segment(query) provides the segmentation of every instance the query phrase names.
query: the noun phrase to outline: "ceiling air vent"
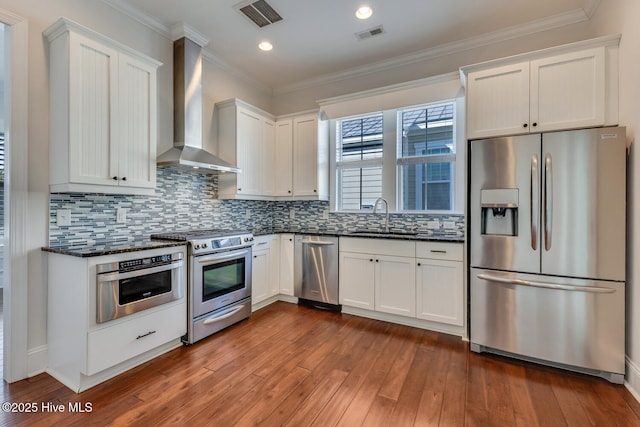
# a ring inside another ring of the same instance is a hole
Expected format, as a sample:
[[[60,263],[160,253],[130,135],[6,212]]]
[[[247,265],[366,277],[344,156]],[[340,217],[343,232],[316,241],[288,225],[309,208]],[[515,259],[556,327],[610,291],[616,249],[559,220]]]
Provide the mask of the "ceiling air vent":
[[[383,34],[384,32],[382,25],[380,25],[375,27],[355,34],[359,41],[360,40],[364,40]]]
[[[233,7],[238,10],[258,26],[261,28],[271,24],[282,20],[283,18],[264,0],[256,0],[258,1],[243,2]]]

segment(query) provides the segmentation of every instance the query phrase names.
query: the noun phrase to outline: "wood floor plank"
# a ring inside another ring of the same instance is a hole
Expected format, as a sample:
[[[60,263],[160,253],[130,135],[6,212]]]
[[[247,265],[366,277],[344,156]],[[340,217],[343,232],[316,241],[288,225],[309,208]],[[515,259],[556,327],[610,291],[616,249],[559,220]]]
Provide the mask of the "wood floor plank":
[[[399,427],[410,426],[575,426],[640,426],[640,404],[623,386],[613,385],[601,379],[496,356],[469,352],[469,344],[454,336],[337,313],[331,313],[286,303],[275,303],[254,313],[249,319],[191,346],[176,349],[80,394],[76,394],[45,374],[12,384],[4,384],[0,391],[5,402],[52,402],[66,405],[77,402],[92,402],[92,413],[0,413],[0,426],[156,426],[259,425],[271,427],[286,425],[345,426],[375,425]]]

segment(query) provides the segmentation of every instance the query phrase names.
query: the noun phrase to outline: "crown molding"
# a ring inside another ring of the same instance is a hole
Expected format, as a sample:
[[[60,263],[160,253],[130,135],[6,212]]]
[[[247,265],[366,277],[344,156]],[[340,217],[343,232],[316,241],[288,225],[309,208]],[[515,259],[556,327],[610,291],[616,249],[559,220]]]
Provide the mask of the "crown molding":
[[[595,13],[601,2],[601,0],[586,0],[586,4],[583,8],[584,11],[586,15],[589,19],[591,19]]]
[[[198,31],[184,23],[178,23],[170,28],[165,25],[155,18],[132,6],[124,0],[101,0],[105,3],[127,16],[128,16],[162,36],[172,41],[183,36],[190,38],[201,46],[206,46],[209,40]],[[238,68],[231,65],[204,47],[202,53],[203,58],[213,64],[225,71],[239,78],[259,90],[265,92],[272,93],[272,87],[267,85],[248,75]]]
[[[160,21],[154,17],[151,16],[132,6],[124,0],[102,0],[102,1],[116,10],[133,19],[156,32],[167,39],[172,39],[172,34],[170,29]]]
[[[396,68],[421,62],[428,60],[509,40],[589,20],[588,16],[584,9],[580,8],[568,12],[537,20],[525,24],[510,27],[478,36],[443,44],[415,53],[399,56],[372,64],[353,68],[341,72],[328,74],[296,83],[278,87],[273,90],[274,95],[279,95],[287,93],[333,83],[347,79],[360,77],[370,74],[384,72]],[[590,0],[590,4],[596,2],[601,0]]]
[[[172,25],[171,30],[172,40],[175,41],[181,38],[185,37],[191,40],[197,44],[201,47],[205,46],[209,43],[209,39],[201,33],[196,30],[192,27],[182,22]]]

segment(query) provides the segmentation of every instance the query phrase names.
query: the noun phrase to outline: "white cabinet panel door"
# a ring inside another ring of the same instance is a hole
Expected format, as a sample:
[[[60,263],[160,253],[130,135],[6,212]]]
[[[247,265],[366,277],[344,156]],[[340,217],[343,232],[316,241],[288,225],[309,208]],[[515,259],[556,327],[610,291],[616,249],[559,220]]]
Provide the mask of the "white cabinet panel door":
[[[74,183],[108,185],[117,185],[118,168],[117,131],[117,120],[112,120],[112,116],[118,113],[117,77],[118,73],[118,51],[87,38],[74,33],[70,35],[69,56],[69,105],[60,105],[60,108],[69,108],[69,182]]]
[[[276,167],[276,152],[277,148],[276,145],[275,122],[264,117],[262,120],[263,143],[262,152],[262,169],[263,173],[262,180],[262,195],[267,196],[274,196],[276,192],[276,176],[273,169]]]
[[[274,173],[275,177],[275,195],[279,197],[293,196],[293,123],[292,119],[286,119],[276,121],[276,157],[276,161]]]
[[[463,325],[463,262],[428,259],[418,259],[417,274],[417,318],[460,326]]]
[[[605,121],[605,55],[604,48],[597,48],[531,61],[530,77],[531,99],[530,111],[531,131],[545,131],[586,127],[603,125]]]
[[[293,296],[294,292],[294,238],[294,234],[281,234],[280,236],[279,283],[279,292],[284,295]]]
[[[116,142],[118,149],[118,171],[119,185],[124,186],[156,188],[156,163],[148,160],[156,158],[157,121],[156,116],[156,77],[155,68],[122,53],[119,57],[119,86],[120,90],[119,99],[119,134]]]
[[[237,166],[243,171],[237,175],[238,194],[255,195],[261,195],[262,184],[263,142],[263,121],[260,115],[238,107],[237,116]]]
[[[375,295],[375,310],[383,312],[405,316],[415,317],[416,311],[416,305],[415,301],[416,295],[415,272],[415,267],[416,263],[415,258],[384,256],[376,256],[375,261],[376,278]]]
[[[318,120],[317,114],[312,114],[294,118],[293,125],[294,162],[293,169],[293,186],[294,196],[317,196],[318,192]]]
[[[252,261],[252,304],[256,304],[267,299],[270,295],[271,288],[270,279],[270,258],[269,250],[261,250],[259,251],[254,251]]]
[[[375,275],[374,256],[369,254],[342,252],[340,256],[339,272],[340,282],[339,298],[340,304],[370,310],[374,310],[375,280]]]
[[[467,81],[467,139],[474,139],[505,135],[511,135],[529,132],[529,62],[525,62],[492,69],[469,73]]]

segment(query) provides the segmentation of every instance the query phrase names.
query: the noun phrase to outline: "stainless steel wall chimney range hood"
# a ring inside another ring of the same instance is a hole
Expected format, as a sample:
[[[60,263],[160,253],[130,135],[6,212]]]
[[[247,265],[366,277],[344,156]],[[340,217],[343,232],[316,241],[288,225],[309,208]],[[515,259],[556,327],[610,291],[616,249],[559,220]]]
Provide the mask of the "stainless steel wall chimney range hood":
[[[202,148],[202,69],[202,62],[201,45],[186,37],[181,37],[174,42],[174,147],[165,152],[157,157],[157,166],[179,166],[193,168],[206,173],[226,172],[239,173],[239,169]]]

